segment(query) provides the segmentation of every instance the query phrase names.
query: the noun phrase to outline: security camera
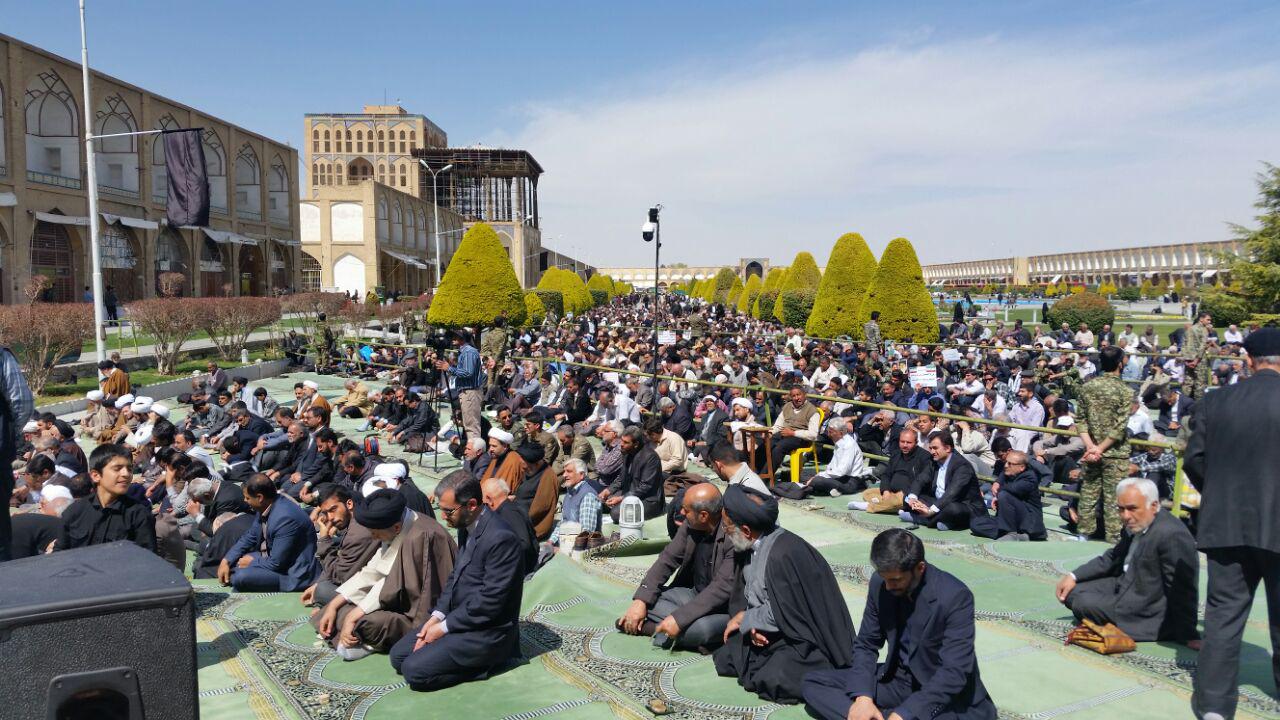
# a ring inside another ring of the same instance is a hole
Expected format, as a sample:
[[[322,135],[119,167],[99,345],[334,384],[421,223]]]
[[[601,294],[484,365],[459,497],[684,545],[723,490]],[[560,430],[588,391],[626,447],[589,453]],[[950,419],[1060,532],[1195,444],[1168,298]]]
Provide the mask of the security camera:
[[[645,222],[642,226],[642,238],[647,242],[654,240],[657,225],[653,222]]]

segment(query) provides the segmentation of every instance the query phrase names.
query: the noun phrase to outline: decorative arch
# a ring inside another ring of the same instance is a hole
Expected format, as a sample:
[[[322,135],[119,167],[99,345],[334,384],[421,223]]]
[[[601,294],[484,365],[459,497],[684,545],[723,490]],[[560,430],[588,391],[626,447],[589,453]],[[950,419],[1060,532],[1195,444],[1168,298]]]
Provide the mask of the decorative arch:
[[[72,302],[79,298],[76,293],[76,274],[75,259],[78,254],[78,246],[65,225],[37,220],[33,232],[30,255],[31,275],[44,275],[51,281],[51,285],[45,292],[42,299],[49,302]],[[63,214],[55,209],[52,214]]]
[[[95,154],[98,186],[110,192],[121,193],[136,197],[138,193],[138,135],[107,137],[98,142],[98,150]],[[100,135],[113,135],[136,132],[137,126],[131,110],[123,97],[117,93],[104,97],[96,110],[94,122],[94,133]]]
[[[416,214],[411,204],[405,207],[405,246],[411,248],[416,248]]]
[[[357,296],[362,298],[366,291],[366,267],[364,261],[352,254],[348,253],[341,256],[334,263],[333,272],[334,284],[338,290],[350,294],[354,291]]]
[[[278,153],[272,156],[270,171],[268,177],[268,213],[271,220],[287,223],[290,216],[290,187],[289,170],[283,158]]]
[[[133,230],[118,223],[104,223],[100,235],[100,259],[103,272],[104,289],[110,286],[120,303],[141,299],[143,294],[143,275],[138,267],[138,259],[141,247]]]
[[[151,164],[152,198],[157,201],[164,201],[167,197],[167,174],[163,136],[159,135],[153,135],[150,140],[151,146]],[[173,130],[180,129],[180,125],[171,114],[165,114],[159,118],[154,129],[163,130]]]
[[[184,278],[183,285],[184,289],[178,294],[185,294],[191,277],[191,266],[188,247],[186,242],[176,230],[166,226],[161,231],[156,241],[154,262],[156,283],[156,294],[161,296],[161,274],[169,272],[180,273]]]
[[[210,192],[210,205],[212,210],[224,214],[228,213],[227,194],[227,160],[225,148],[216,130],[207,126],[202,134],[202,143],[205,156],[206,172],[208,177]]]
[[[391,241],[395,244],[399,245],[403,243],[403,217],[401,205],[397,199],[392,205],[390,222],[391,224]]]
[[[426,222],[427,210],[424,208],[417,216],[416,230],[417,240],[417,246],[423,250],[427,249],[427,241]]]
[[[218,297],[227,295],[228,272],[225,250],[210,238],[206,236],[201,247],[200,271],[201,297]]]
[[[49,69],[34,75],[27,85],[24,101],[26,129],[27,168],[33,181],[75,188],[81,187],[79,164],[79,124],[75,98],[56,71]]]
[[[366,179],[372,178],[374,173],[372,164],[365,158],[360,157],[353,160],[348,166],[347,175],[347,180],[352,183],[357,183]]]
[[[267,244],[269,259],[269,264],[268,268],[271,279],[269,289],[275,295],[280,291],[287,291],[291,289],[290,273],[288,271],[289,254],[282,250],[279,243],[272,242]]]
[[[237,215],[243,218],[257,220],[262,219],[261,194],[261,166],[257,154],[250,144],[245,143],[240,148],[237,154],[235,170]]]
[[[271,243],[261,242],[257,245],[240,245],[238,255],[238,278],[239,292],[241,296],[248,296],[265,294],[263,284],[268,281],[269,273],[265,257],[265,245]]]
[[[304,251],[300,254],[301,292],[317,292],[321,290],[322,284],[322,267],[319,261],[310,254]]]
[[[385,197],[379,197],[376,212],[377,239],[382,240],[386,240],[390,237],[389,222],[389,214],[388,205]]]

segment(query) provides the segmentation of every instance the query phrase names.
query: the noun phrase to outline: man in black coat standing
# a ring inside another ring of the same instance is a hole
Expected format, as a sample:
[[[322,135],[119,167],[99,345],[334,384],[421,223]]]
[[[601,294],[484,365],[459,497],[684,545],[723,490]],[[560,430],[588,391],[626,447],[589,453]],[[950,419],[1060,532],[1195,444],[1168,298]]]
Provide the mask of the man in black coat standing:
[[[502,517],[484,507],[479,480],[461,470],[444,479],[438,489],[438,507],[452,528],[468,531],[447,584],[428,621],[397,642],[390,651],[391,664],[413,691],[432,691],[487,677],[492,670],[520,656],[518,622],[524,576],[517,539]]]
[[[923,542],[907,530],[895,528],[880,533],[873,541],[870,556],[876,571],[870,581],[861,625],[853,643],[852,664],[849,668],[807,673],[803,685],[804,700],[811,715],[828,720],[851,718],[927,718],[935,720],[995,720],[998,712],[982,683],[974,647],[975,627],[973,594],[959,579],[926,563]],[[887,643],[889,650],[885,663],[877,662],[881,650]]]
[[[1280,690],[1280,601],[1280,545],[1280,449],[1280,413],[1280,328],[1263,328],[1250,334],[1244,344],[1253,377],[1207,393],[1197,404],[1190,421],[1191,431],[1183,467],[1192,484],[1201,492],[1197,537],[1198,548],[1208,556],[1208,579],[1203,645],[1198,659],[1192,705],[1198,718],[1233,718],[1237,704],[1239,660],[1242,635],[1259,582],[1265,583],[1273,653],[1273,671],[1276,688]]]
[[[1141,478],[1127,478],[1117,488],[1117,504],[1125,530],[1119,543],[1062,578],[1057,585],[1057,598],[1071,609],[1078,621],[1085,618],[1100,624],[1113,623],[1136,641],[1171,641],[1195,645],[1197,616],[1199,559],[1195,549],[1195,540],[1180,520],[1161,509],[1158,490],[1152,481]]]

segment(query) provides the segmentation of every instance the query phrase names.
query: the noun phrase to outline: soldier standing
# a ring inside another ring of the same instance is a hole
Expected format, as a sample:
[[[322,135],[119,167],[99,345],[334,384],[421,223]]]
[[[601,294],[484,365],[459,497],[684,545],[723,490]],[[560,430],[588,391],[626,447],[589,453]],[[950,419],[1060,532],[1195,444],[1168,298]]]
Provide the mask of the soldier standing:
[[[1184,383],[1187,396],[1195,400],[1200,399],[1209,383],[1210,367],[1207,356],[1208,333],[1213,324],[1209,313],[1201,313],[1188,330],[1182,354],[1187,371],[1184,375]]]
[[[1119,541],[1122,527],[1116,506],[1116,485],[1128,475],[1129,455],[1127,428],[1133,392],[1119,377],[1124,361],[1124,350],[1115,346],[1107,346],[1100,351],[1100,375],[1085,382],[1080,389],[1079,411],[1076,418],[1076,425],[1087,450],[1081,459],[1084,466],[1080,491],[1078,531],[1084,540],[1096,533],[1099,509],[1103,514],[1106,541],[1114,544]]]
[[[708,323],[700,309],[692,314],[689,320],[690,337],[696,340],[702,338],[706,333],[708,329]]]
[[[878,319],[880,315],[879,311],[872,311],[870,315],[870,320],[864,324],[863,331],[866,345],[869,349],[879,349],[881,341],[881,332],[878,323]]]
[[[508,343],[508,332],[506,328],[506,318],[502,314],[494,318],[493,327],[484,332],[482,336],[480,350],[483,357],[491,359],[492,363],[488,365],[488,384],[493,385],[498,370],[504,362]]]

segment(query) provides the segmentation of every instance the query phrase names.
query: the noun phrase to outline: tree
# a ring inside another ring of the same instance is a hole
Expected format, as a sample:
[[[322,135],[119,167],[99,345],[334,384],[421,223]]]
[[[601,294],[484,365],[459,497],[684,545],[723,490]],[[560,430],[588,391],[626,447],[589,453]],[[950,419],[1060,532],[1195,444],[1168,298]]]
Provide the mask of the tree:
[[[428,320],[433,325],[447,327],[487,327],[500,315],[514,325],[522,324],[526,317],[525,301],[520,283],[516,276],[507,252],[495,231],[487,223],[478,223],[467,230],[442,279],[428,313]]]
[[[1199,312],[1209,313],[1215,326],[1242,325],[1250,319],[1251,313],[1248,301],[1244,296],[1231,293],[1221,288],[1212,288],[1205,291],[1200,298]]]
[[[1255,217],[1259,227],[1251,228],[1240,225],[1231,225],[1237,239],[1244,243],[1244,252],[1237,254],[1226,253],[1221,258],[1229,266],[1233,285],[1239,282],[1239,294],[1254,313],[1269,314],[1280,312],[1280,167],[1264,162],[1264,171],[1257,175],[1258,199],[1254,206],[1260,211]]]
[[[877,310],[880,314],[879,321],[882,337],[893,341],[932,342],[938,340],[939,330],[936,312],[924,280],[917,256],[911,243],[904,238],[897,238],[888,243],[859,310],[858,327],[870,319],[870,313]]]
[[[750,274],[742,292],[739,295],[736,307],[740,313],[750,313],[762,286],[762,281],[758,275]]]
[[[1118,289],[1116,296],[1120,299],[1129,302],[1137,301],[1143,297],[1143,291],[1137,286],[1129,285]]]
[[[787,272],[778,293],[779,298],[783,298],[789,292],[795,292],[806,290],[816,293],[817,288],[821,280],[821,274],[813,257],[810,253],[802,251],[797,254]],[[774,303],[774,315],[779,321],[787,322],[782,313],[783,305]],[[804,296],[797,296],[790,305],[793,309],[803,306]],[[805,322],[801,323],[792,327],[802,327]],[[792,314],[792,320],[796,319],[798,315]],[[807,321],[807,311],[804,315],[804,321]],[[812,308],[812,299],[808,306]]]
[[[127,311],[130,321],[153,339],[158,372],[163,375],[171,375],[176,367],[183,345],[200,326],[203,319],[208,298],[158,298],[133,302],[127,305]]]
[[[612,280],[607,276],[596,273],[587,281],[586,286],[588,290],[599,290],[606,293],[606,302],[597,304],[605,304],[614,297],[615,293]]]
[[[1143,280],[1140,286],[1140,296],[1143,298],[1152,298],[1156,296],[1153,286],[1149,278]]]
[[[220,358],[224,360],[232,360],[247,341],[248,337],[257,329],[275,322],[281,318],[281,304],[276,297],[234,297],[201,298],[202,311],[197,326],[208,334]]]
[[[536,291],[530,291],[525,294],[526,318],[524,325],[527,327],[534,327],[541,326],[545,319],[546,314],[546,310]]]
[[[832,249],[825,271],[818,286],[815,300],[806,327],[807,334],[819,337],[838,337],[844,335],[860,337],[861,325],[857,323],[858,311],[877,267],[876,260],[862,236],[856,233],[847,233],[839,238]]]
[[[733,288],[734,282],[737,278],[736,274],[729,268],[725,267],[720,269],[715,276],[709,302],[723,304],[728,302],[729,295]]]
[[[1113,324],[1115,320],[1115,310],[1108,300],[1097,293],[1081,292],[1068,295],[1051,306],[1045,318],[1046,324],[1051,327],[1058,327],[1065,322],[1072,328],[1076,328],[1081,323],[1087,323],[1092,330],[1100,330],[1104,324]]]
[[[92,305],[85,303],[34,303],[0,306],[0,342],[9,347],[19,364],[33,394],[40,395],[48,382],[55,366],[64,356],[79,351],[85,342],[93,336],[94,322]]]
[[[563,296],[560,291],[543,288],[536,288],[531,292],[538,297],[544,313],[544,320],[547,313],[552,313],[558,319],[564,317],[564,311]]]

